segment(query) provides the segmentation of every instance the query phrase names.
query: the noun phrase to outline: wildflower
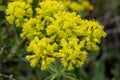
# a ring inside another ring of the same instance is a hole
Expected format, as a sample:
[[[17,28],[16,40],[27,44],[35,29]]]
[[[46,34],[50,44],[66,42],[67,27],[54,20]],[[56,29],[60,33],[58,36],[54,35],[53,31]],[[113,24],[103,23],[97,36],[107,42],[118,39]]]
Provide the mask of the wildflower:
[[[27,48],[27,51],[32,53],[31,55],[27,55],[26,58],[30,63],[31,66],[34,67],[40,64],[42,70],[44,70],[48,69],[50,65],[56,62],[56,59],[59,59],[61,61],[61,65],[69,69],[69,70],[73,70],[75,66],[76,67],[81,67],[84,63],[87,57],[88,52],[86,51],[95,51],[99,50],[99,48],[98,44],[100,44],[101,40],[101,38],[106,36],[106,34],[104,31],[104,27],[96,21],[92,20],[83,20],[78,14],[79,10],[81,12],[87,9],[92,10],[93,8],[89,3],[87,0],[79,0],[79,3],[73,2],[71,1],[73,0],[48,0],[38,1],[38,6],[33,10],[32,0],[25,0],[27,1],[21,0],[13,0],[13,2],[10,2],[6,11],[7,16],[6,19],[12,24],[16,23],[16,26],[21,26],[22,31],[21,32],[20,36],[23,38],[27,38],[29,40],[29,44]],[[35,11],[34,16],[33,15],[33,11]],[[67,10],[70,9],[70,11]]]
[[[14,2],[10,2],[8,5],[8,9],[6,11],[6,16],[7,14],[6,18],[9,23],[14,24],[15,22],[16,26],[22,26],[23,22],[24,24],[25,18],[29,18],[32,17],[32,9],[30,5],[29,4],[22,1],[16,1]]]
[[[49,38],[45,38],[45,37],[40,40],[39,39],[38,37],[35,37],[30,43],[27,49],[28,52],[33,52],[34,54],[33,55],[37,57],[31,57],[29,58],[30,55],[26,56],[26,58],[31,62],[29,63],[33,63],[30,65],[32,65],[36,66],[34,64],[37,63],[36,60],[41,61],[39,60],[43,60],[39,63],[41,63],[41,69],[43,70],[48,68],[48,65],[49,67],[51,63],[55,62],[55,55],[54,57],[55,52],[54,51],[56,50],[57,44],[55,43],[54,42],[51,46]]]

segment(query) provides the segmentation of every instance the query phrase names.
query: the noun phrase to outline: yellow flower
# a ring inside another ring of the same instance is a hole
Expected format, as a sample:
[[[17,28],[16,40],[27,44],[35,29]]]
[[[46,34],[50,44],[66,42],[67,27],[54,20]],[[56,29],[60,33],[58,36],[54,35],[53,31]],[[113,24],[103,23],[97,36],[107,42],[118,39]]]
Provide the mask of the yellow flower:
[[[41,22],[36,18],[32,18],[28,20],[25,20],[27,21],[23,24],[22,29],[21,37],[27,37],[28,39],[32,39],[36,36],[40,36],[39,37],[41,36],[41,38],[44,34],[43,35],[41,31],[45,28],[43,28],[42,24],[40,24]]]
[[[81,49],[85,47],[80,45],[79,44],[79,39],[75,38],[77,37],[72,37],[68,39],[62,39],[61,42],[62,49],[60,49],[59,57],[60,57],[61,62],[64,67],[68,67],[69,70],[74,69],[73,66],[75,65],[77,67],[83,66],[82,65],[84,62],[87,56],[87,52],[84,50]]]
[[[37,37],[35,37],[30,43],[27,49],[29,52],[34,52],[35,54],[34,55],[38,57],[34,57],[34,58],[30,56],[26,57],[28,61],[29,60],[30,61],[32,66],[37,66],[33,64],[35,64],[38,63],[34,61],[38,60],[38,61],[42,60],[43,61],[39,63],[41,63],[41,68],[42,70],[47,69],[54,61],[55,63],[55,57],[57,56],[54,56],[55,52],[54,52],[57,47],[57,44],[56,43],[50,44],[50,42],[49,38],[45,38],[45,37],[41,39],[40,39]]]
[[[74,12],[80,13],[87,10],[93,10],[94,6],[93,8],[93,5],[90,4],[88,0],[80,0],[76,1],[68,0],[57,0],[63,2],[64,3],[67,10],[76,11]]]
[[[99,50],[99,48],[98,44],[100,44],[101,40],[102,37],[103,39],[106,35],[105,31],[104,33],[104,28],[101,24],[96,21],[92,20],[83,20],[78,13],[80,13],[86,10],[92,10],[93,6],[87,1],[89,0],[78,0],[78,3],[74,1],[70,0],[46,0],[38,1],[38,5],[34,6],[35,5],[31,4],[35,2],[32,0],[12,0],[13,2],[8,3],[8,8],[6,11],[6,19],[12,24],[16,23],[16,26],[21,26],[21,30],[22,30],[20,35],[22,38],[26,38],[29,42],[29,44],[27,48],[27,51],[32,53],[31,55],[27,55],[26,58],[30,63],[31,66],[34,67],[40,64],[41,69],[44,70],[48,69],[51,64],[57,61],[55,60],[58,59],[61,61],[61,65],[69,69],[69,70],[73,70],[75,66],[76,67],[81,67],[84,63],[86,59],[88,52],[86,51],[95,51]],[[34,16],[33,14],[34,11]]]
[[[14,24],[15,22],[16,26],[22,26],[23,22],[24,24],[25,17],[28,18],[32,17],[32,13],[33,15],[32,10],[32,9],[30,5],[29,4],[22,1],[14,1],[16,2],[11,2],[8,4],[8,8],[6,10],[6,16],[7,14],[6,18],[9,23]],[[27,12],[30,11],[29,13]]]

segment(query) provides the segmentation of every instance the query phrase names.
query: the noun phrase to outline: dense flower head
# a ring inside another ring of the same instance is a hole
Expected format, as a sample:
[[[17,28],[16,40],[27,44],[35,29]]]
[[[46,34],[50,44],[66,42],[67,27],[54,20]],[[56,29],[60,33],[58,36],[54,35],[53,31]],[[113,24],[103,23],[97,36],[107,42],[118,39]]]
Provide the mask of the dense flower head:
[[[6,11],[6,19],[7,19],[9,23],[14,24],[15,22],[16,26],[20,26],[24,23],[26,19],[32,17],[33,11],[32,13],[32,8],[30,4],[25,2],[21,0],[16,1],[18,0],[13,1],[15,2],[10,2],[8,5],[8,9]]]
[[[8,8],[6,12],[8,21],[13,24],[15,21],[15,23],[17,26],[21,26],[22,30],[21,34],[20,34],[22,38],[26,37],[29,41],[29,44],[27,48],[27,51],[32,53],[31,55],[27,55],[26,58],[29,62],[30,60],[30,65],[33,67],[37,66],[38,64],[40,65],[42,70],[44,70],[48,69],[51,64],[56,62],[56,59],[59,59],[61,62],[62,66],[66,67],[70,70],[74,69],[74,67],[79,67],[83,65],[88,53],[87,51],[95,51],[99,50],[99,48],[98,44],[100,44],[101,40],[101,38],[106,36],[106,33],[104,32],[104,28],[101,24],[94,20],[87,20],[81,19],[81,16],[77,14],[77,11],[80,11],[78,10],[73,10],[73,12],[68,11],[66,8],[66,3],[67,5],[70,1],[72,5],[76,5],[77,3],[71,1],[73,0],[44,0],[40,2],[38,2],[38,6],[36,7],[34,11],[35,11],[34,16],[32,16],[33,12],[31,10],[29,17],[27,13],[28,13],[27,10],[32,8],[30,3],[31,3],[32,0],[27,0],[26,2],[22,0],[13,0],[13,2],[10,2],[8,6]],[[87,0],[80,0],[78,1],[86,6],[88,6],[89,2],[88,4]],[[78,5],[76,9],[81,9]],[[24,5],[21,6],[20,3]],[[18,14],[18,12],[20,13],[22,14]],[[28,3],[28,7],[27,5]]]
[[[80,42],[79,39],[75,37],[69,37],[71,38],[63,39],[65,38],[61,39],[61,40],[60,44],[62,48],[59,50],[59,56],[61,59],[60,58],[62,65],[63,63],[64,68],[66,66],[68,66],[69,71],[70,70],[74,69],[73,64],[77,66],[75,67],[80,67],[84,62],[86,58],[87,54],[88,53],[84,50],[81,49],[84,48],[84,44],[81,40]]]
[[[29,18],[31,19],[27,20],[26,21],[22,26],[22,33],[20,35],[21,37],[25,37],[24,36],[28,38],[28,39],[32,39],[36,36],[40,36],[39,37],[41,36],[41,38],[44,34],[41,32],[44,30],[44,26],[40,23],[42,23],[39,19],[35,18]]]
[[[39,7],[36,8],[37,15],[38,14],[39,14],[43,16],[48,16],[46,15],[51,16],[58,12],[65,10],[65,6],[60,2],[58,2],[54,0],[48,0],[40,2],[39,3]]]
[[[30,43],[27,49],[29,53],[30,51],[31,53],[31,51],[35,53],[34,55],[28,55],[26,58],[31,61],[29,62],[33,64],[31,64],[32,67],[36,66],[39,60],[41,60],[41,67],[42,65],[41,69],[43,70],[47,68],[51,63],[55,61],[55,56],[56,58],[55,51],[58,45],[56,43],[50,44],[51,40],[48,38],[44,37],[41,39],[40,39],[37,37],[35,37]],[[36,61],[34,64],[34,59]]]

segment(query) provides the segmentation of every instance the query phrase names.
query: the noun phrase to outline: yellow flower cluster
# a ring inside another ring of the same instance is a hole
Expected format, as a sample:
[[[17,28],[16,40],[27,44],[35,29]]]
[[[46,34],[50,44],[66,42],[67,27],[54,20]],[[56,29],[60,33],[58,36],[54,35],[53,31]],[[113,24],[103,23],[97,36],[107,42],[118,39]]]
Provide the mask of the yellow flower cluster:
[[[36,18],[29,18],[31,19],[27,20],[26,21],[22,26],[22,33],[19,35],[22,37],[26,37],[30,40],[34,38],[35,36],[39,36],[40,37],[41,35],[41,38],[44,34],[43,35],[41,31],[45,30],[44,29],[44,27],[41,23],[43,22]]]
[[[76,13],[80,13],[87,10],[93,10],[94,6],[93,8],[93,5],[90,4],[88,0],[75,0],[77,1],[73,0],[59,0],[57,1],[62,1],[65,5],[68,10],[78,12]]]
[[[9,23],[14,24],[15,22],[16,26],[20,26],[24,23],[26,19],[31,18],[33,13],[32,9],[32,5],[31,7],[30,3],[28,3],[23,0],[14,0],[14,2],[10,2],[8,5],[8,9],[6,11],[6,18]]]
[[[28,61],[29,59],[32,67],[36,66],[39,62],[40,60],[41,62],[41,68],[42,70],[47,69],[48,66],[53,62],[55,62],[55,56],[56,58],[55,51],[56,50],[58,45],[56,43],[50,44],[50,42],[51,42],[49,38],[44,37],[41,39],[40,39],[37,37],[35,37],[30,43],[27,49],[29,53],[30,52],[34,52],[36,54],[30,55],[29,55],[26,57]]]
[[[30,61],[31,66],[34,67],[40,64],[42,70],[46,70],[52,63],[56,62],[56,59],[59,59],[64,67],[66,67],[70,70],[74,69],[74,65],[75,67],[79,67],[83,65],[88,53],[87,51],[98,50],[99,50],[99,46],[96,44],[100,44],[101,40],[101,38],[106,36],[106,34],[102,25],[101,25],[97,22],[93,20],[82,20],[79,14],[78,16],[76,12],[69,12],[66,8],[67,1],[69,1],[70,3],[71,0],[45,0],[38,2],[38,6],[34,9],[35,13],[33,17],[33,12],[32,3],[31,5],[32,0],[25,0],[27,1],[21,0],[13,0],[13,2],[10,2],[6,11],[8,21],[13,24],[15,21],[15,23],[17,26],[21,26],[22,30],[22,33],[20,34],[22,38],[24,37],[28,39],[30,42],[27,48],[27,51],[34,53],[31,55],[27,55],[26,58],[29,62]],[[79,0],[79,2],[84,1],[86,2],[83,4],[87,6],[88,6],[88,3],[86,1],[87,0]],[[77,11],[77,10],[82,8],[78,7],[77,7],[75,11]],[[71,4],[78,4],[73,2],[71,2]]]
[[[62,47],[59,51],[59,55],[61,62],[64,67],[68,66],[69,71],[70,70],[74,69],[73,65],[77,66],[75,67],[80,67],[84,62],[86,58],[87,54],[86,50],[85,49],[82,50],[83,47],[84,49],[84,43],[83,41],[78,41],[80,40],[76,37],[71,37],[69,38],[68,38],[64,39],[66,38],[61,39],[60,46]]]

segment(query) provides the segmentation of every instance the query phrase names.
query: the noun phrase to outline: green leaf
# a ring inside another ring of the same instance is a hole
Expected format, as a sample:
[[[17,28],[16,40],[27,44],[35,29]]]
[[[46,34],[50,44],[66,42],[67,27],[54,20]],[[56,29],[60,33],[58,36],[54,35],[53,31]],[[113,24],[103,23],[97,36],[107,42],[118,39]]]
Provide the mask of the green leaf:
[[[55,65],[51,65],[49,69],[51,70],[49,71],[56,72],[57,72],[57,67]]]
[[[51,75],[49,76],[44,80],[53,80],[57,77],[55,75]]]
[[[101,61],[97,62],[99,61],[95,62],[95,68],[93,74],[94,72],[92,80],[104,80],[104,73],[105,69],[104,71],[104,66],[103,62],[99,62]]]
[[[6,7],[5,5],[0,5],[0,11],[5,11]]]
[[[64,73],[64,75],[63,76],[70,80],[77,80],[75,75],[70,73]]]

